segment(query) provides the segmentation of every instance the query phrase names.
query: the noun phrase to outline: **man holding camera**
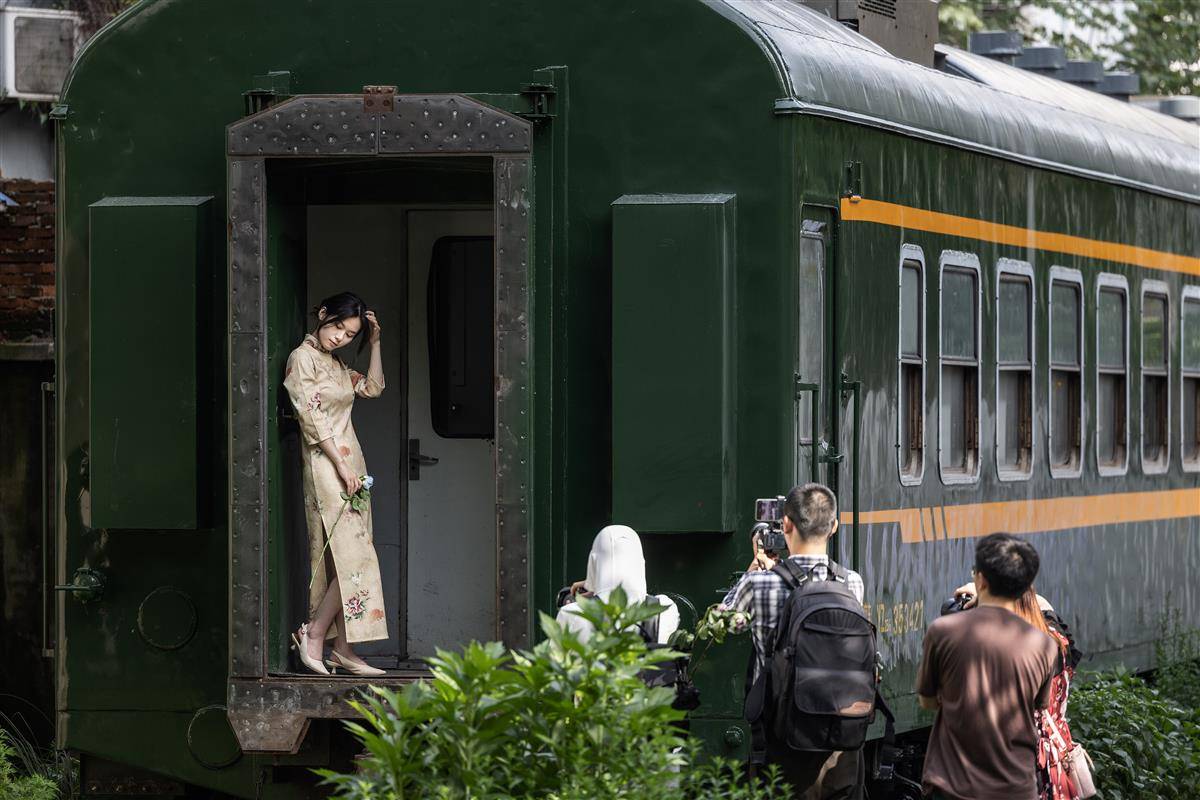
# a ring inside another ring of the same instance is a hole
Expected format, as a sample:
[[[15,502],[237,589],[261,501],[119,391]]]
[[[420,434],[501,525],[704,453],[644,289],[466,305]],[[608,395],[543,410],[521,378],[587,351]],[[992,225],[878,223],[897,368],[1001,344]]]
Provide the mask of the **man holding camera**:
[[[1016,614],[1017,602],[1031,586],[1039,568],[1039,555],[1030,543],[1008,534],[996,533],[983,538],[977,543],[973,573],[978,600],[975,608],[938,618],[928,627],[916,686],[922,709],[937,710],[924,765],[923,790],[939,800],[1036,800],[1038,795],[1036,776],[1037,744],[1034,710],[1045,706],[1059,657],[1056,643]]]
[[[793,570],[811,575],[813,579],[828,580],[829,574],[828,542],[839,525],[836,498],[831,490],[821,484],[809,483],[792,489],[783,500],[780,511],[782,532],[787,548],[787,558]],[[792,590],[774,567],[777,562],[773,554],[765,550],[760,536],[754,536],[755,554],[744,575],[727,593],[722,604],[724,608],[746,612],[749,616],[754,654],[748,677],[748,686],[767,668],[767,660],[773,648],[780,616]],[[796,789],[799,800],[856,800],[862,796],[864,769],[860,751],[807,752],[794,750],[768,735],[766,739],[766,760],[780,768],[782,774]],[[863,579],[855,572],[839,568],[834,571],[835,580],[843,581],[861,605],[864,592]]]

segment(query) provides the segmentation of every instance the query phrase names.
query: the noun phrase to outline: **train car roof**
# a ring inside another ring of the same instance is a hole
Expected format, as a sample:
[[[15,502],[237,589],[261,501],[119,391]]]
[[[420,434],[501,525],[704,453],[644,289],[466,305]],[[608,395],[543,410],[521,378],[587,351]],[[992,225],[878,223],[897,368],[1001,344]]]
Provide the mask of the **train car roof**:
[[[958,71],[971,77],[960,77],[897,58],[869,40],[828,17],[791,0],[764,3],[757,0],[716,0],[714,7],[725,10],[756,37],[775,64],[785,96],[775,104],[778,112],[832,117],[993,154],[1003,158],[1200,202],[1200,127],[1066,83],[951,48],[938,47],[939,53]]]

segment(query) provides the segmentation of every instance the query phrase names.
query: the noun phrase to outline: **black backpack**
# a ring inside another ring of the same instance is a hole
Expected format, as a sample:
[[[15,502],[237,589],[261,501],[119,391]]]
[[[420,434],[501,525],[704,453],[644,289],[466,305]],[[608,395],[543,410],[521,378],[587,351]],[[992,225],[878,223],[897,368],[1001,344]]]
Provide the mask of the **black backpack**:
[[[894,740],[894,716],[877,690],[879,681],[876,630],[846,582],[849,574],[832,561],[806,569],[786,558],[773,568],[789,590],[764,667],[746,695],[746,719],[751,723],[753,735],[752,762],[761,763],[768,731],[774,740],[798,751],[850,751],[862,748],[877,708],[886,717],[886,741]],[[827,566],[827,580],[814,579],[816,566]]]
[[[690,711],[700,706],[700,697],[699,692],[690,676],[688,668],[690,659],[686,654],[670,661],[660,663],[652,668],[642,671],[639,675],[648,686],[674,688],[676,693],[672,706],[675,710]],[[655,616],[638,624],[637,629],[648,650],[669,649],[671,645],[658,643],[660,616]]]

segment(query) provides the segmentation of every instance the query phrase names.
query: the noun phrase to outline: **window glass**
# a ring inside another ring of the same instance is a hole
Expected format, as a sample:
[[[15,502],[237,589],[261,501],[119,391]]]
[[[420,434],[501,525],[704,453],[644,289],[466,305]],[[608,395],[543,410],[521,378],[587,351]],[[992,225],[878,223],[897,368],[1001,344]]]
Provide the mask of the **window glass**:
[[[975,273],[965,271],[945,270],[942,280],[942,352],[944,357],[974,359],[976,355],[976,280]]]
[[[1030,329],[1029,325],[1030,305],[1030,285],[1026,279],[1001,279],[999,290],[999,359],[1001,363],[1026,363],[1030,361]]]
[[[1052,285],[1051,298],[1052,349],[1051,354],[1051,362],[1057,365],[1079,365],[1080,306],[1078,289],[1075,285],[1057,282]]]
[[[1098,362],[1100,367],[1121,368],[1125,367],[1125,328],[1126,322],[1124,293],[1120,290],[1112,289],[1102,289],[1099,294],[1098,315]]]
[[[1184,462],[1191,464],[1200,462],[1200,430],[1198,430],[1198,418],[1200,418],[1200,377],[1185,377],[1183,381],[1183,396],[1182,455]]]
[[[919,269],[914,265],[910,267],[911,262],[905,262],[902,272],[901,291],[901,355],[919,357],[922,351],[920,336],[921,322],[920,318],[921,278]]]
[[[944,468],[955,470],[965,470],[967,466],[966,445],[968,422],[966,412],[968,403],[967,390],[974,392],[973,386],[968,386],[968,368],[956,366],[944,366],[942,372],[941,390],[942,394],[942,410],[940,418],[941,463]]]
[[[1200,300],[1188,298],[1183,303],[1182,351],[1183,369],[1200,371]]]
[[[1097,388],[1097,454],[1099,462],[1105,465],[1119,465],[1124,463],[1124,445],[1125,439],[1123,430],[1125,394],[1125,381],[1123,375],[1103,374],[1098,375]]]
[[[998,396],[997,431],[998,462],[1001,467],[1012,470],[1024,468],[1022,453],[1024,442],[1022,424],[1028,414],[1029,399],[1026,390],[1028,383],[1027,373],[1023,371],[1006,371],[1000,373],[997,392]]]
[[[1142,363],[1144,367],[1153,368],[1165,367],[1167,359],[1165,343],[1166,299],[1159,295],[1145,294],[1142,300]]]
[[[1075,467],[1079,444],[1078,427],[1080,414],[1078,389],[1080,373],[1054,370],[1051,375],[1051,461],[1054,468],[1067,469]]]
[[[798,335],[797,371],[803,383],[821,383],[823,370],[824,333],[823,274],[825,259],[825,246],[822,238],[805,234],[800,240],[799,255],[797,313]],[[812,395],[806,391],[797,398],[795,409],[796,440],[801,444],[811,443],[812,431]],[[796,480],[811,474],[810,452],[804,448],[797,448]],[[805,226],[813,224],[806,220]]]

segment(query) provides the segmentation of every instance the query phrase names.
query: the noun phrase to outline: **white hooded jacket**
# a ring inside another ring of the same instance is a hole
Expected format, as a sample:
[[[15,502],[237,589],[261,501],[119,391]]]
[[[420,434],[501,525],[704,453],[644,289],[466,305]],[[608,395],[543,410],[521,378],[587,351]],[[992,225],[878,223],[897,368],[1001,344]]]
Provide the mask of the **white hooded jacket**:
[[[632,528],[622,525],[611,525],[602,529],[595,538],[588,560],[585,590],[605,600],[618,586],[624,589],[629,604],[641,602],[647,598],[645,563],[639,536]],[[655,595],[656,599],[664,608],[658,619],[658,643],[665,644],[671,634],[678,629],[680,620],[677,605],[664,595]],[[587,641],[594,629],[592,624],[578,615],[579,603],[573,602],[562,607],[557,614],[557,621],[569,630],[575,631],[582,641]]]

